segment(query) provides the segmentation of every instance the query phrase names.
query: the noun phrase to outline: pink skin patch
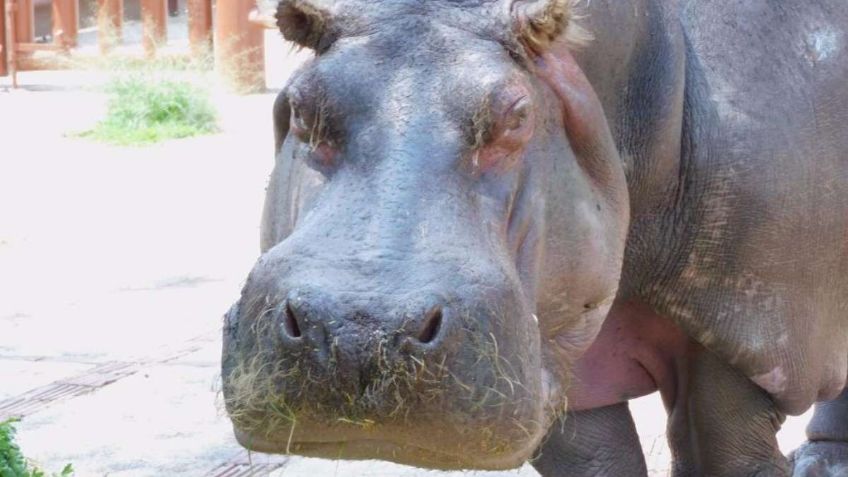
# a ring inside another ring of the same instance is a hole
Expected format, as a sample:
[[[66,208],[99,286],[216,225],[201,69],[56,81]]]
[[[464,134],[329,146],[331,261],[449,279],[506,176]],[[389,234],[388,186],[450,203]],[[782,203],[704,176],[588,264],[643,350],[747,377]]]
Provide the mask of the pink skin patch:
[[[769,372],[754,376],[750,378],[757,385],[769,393],[774,395],[778,395],[786,390],[787,381],[787,377],[782,368],[778,366],[773,369]]]
[[[568,393],[570,410],[584,410],[612,405],[662,390],[664,395],[673,396],[675,383],[675,361],[686,354],[690,339],[671,321],[657,314],[647,306],[638,302],[615,302],[598,336],[588,350],[575,364],[573,385]]]

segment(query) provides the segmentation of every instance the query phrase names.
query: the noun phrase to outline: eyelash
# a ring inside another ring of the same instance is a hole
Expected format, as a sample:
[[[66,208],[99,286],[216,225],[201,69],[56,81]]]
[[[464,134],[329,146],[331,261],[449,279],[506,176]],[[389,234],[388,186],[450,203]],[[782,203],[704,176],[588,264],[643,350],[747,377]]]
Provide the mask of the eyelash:
[[[505,170],[512,168],[516,161],[517,155],[532,133],[532,114],[530,101],[525,95],[511,102],[504,112],[495,115],[489,111],[483,117],[484,121],[479,121],[481,116],[476,116],[474,122],[475,128],[473,153],[471,160],[474,170],[478,172],[484,172],[496,167]]]
[[[337,150],[335,143],[329,136],[329,130],[321,111],[316,111],[310,122],[302,112],[303,108],[292,101],[291,106],[290,130],[301,142],[298,155],[311,167],[325,174],[329,174],[334,167]]]
[[[497,118],[493,118],[494,114],[490,110],[484,109],[477,113],[472,120],[471,125],[471,130],[472,148],[477,149],[490,144],[504,134],[513,131],[521,130],[528,122],[530,115],[528,108],[529,107],[521,104],[527,100],[526,95],[512,102],[503,115],[497,115]],[[515,126],[509,126],[513,119],[517,119]],[[514,118],[518,113],[522,113],[520,118]]]
[[[290,128],[295,135],[308,144],[314,149],[320,145],[326,143],[332,144],[332,140],[329,139],[329,129],[325,121],[325,115],[320,111],[316,111],[310,122],[302,113],[303,109],[294,102],[291,106],[291,113]]]

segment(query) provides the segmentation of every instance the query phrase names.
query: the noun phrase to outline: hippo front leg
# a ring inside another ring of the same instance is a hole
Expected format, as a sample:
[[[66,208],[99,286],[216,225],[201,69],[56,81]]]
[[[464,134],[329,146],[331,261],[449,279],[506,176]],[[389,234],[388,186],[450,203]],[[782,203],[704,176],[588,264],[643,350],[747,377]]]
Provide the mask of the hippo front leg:
[[[834,477],[848,475],[848,389],[845,389],[836,399],[816,404],[813,418],[807,428],[808,442],[803,445],[792,454],[791,458],[794,468],[794,477]]]
[[[677,372],[677,385],[665,390],[663,397],[670,406],[668,437],[673,459],[673,477],[704,476],[716,477],[765,476],[790,476],[790,465],[779,450],[775,436],[785,417],[776,407],[768,394],[739,372],[697,344],[692,344],[686,357],[680,360]]]
[[[643,477],[647,475],[646,465],[635,426],[627,402],[600,408],[574,412],[570,412],[564,422],[559,421],[554,424],[532,463],[542,476],[599,477]]]

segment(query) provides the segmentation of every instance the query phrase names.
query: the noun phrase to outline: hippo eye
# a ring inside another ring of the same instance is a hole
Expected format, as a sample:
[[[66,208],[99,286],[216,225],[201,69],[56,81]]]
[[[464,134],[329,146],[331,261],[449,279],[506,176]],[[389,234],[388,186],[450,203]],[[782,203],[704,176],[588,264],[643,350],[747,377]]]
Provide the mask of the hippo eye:
[[[505,131],[515,131],[521,129],[526,124],[530,114],[530,100],[526,97],[522,97],[513,104],[507,113],[505,122],[503,127]]]
[[[303,158],[308,165],[314,169],[328,175],[336,164],[338,149],[335,142],[330,135],[330,130],[320,114],[304,108],[293,100],[290,104],[291,113],[290,122],[290,130],[302,143]]]
[[[494,108],[493,114],[496,119],[493,124],[491,123],[484,133],[477,136],[477,147],[472,157],[472,164],[476,170],[483,171],[490,169],[496,166],[502,170],[507,170],[517,163],[518,154],[533,134],[533,126],[532,102],[529,96],[520,96],[517,100],[513,100],[505,94]],[[505,108],[501,105],[511,105]]]
[[[297,103],[291,103],[290,131],[303,141],[308,143],[313,149],[322,143],[330,142],[329,137],[330,131],[323,115],[319,112],[303,107]]]
[[[295,134],[302,135],[306,133],[309,129],[308,125],[307,125],[300,106],[296,104],[291,104],[291,114],[290,127]]]

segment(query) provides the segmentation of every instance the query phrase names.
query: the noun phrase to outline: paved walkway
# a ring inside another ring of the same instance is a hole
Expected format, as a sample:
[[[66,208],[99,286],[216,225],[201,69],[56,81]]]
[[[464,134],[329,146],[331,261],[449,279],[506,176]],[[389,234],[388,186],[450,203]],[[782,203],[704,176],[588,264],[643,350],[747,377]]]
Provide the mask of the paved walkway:
[[[88,73],[22,73],[21,80],[29,88],[11,93],[0,78],[0,253],[0,417],[21,416],[19,442],[26,453],[52,471],[73,462],[79,476],[423,476],[537,476],[531,468],[499,473],[436,473],[378,462],[340,462],[249,454],[236,444],[220,408],[218,373],[221,316],[234,299],[257,254],[259,217],[265,181],[272,163],[270,110],[273,94],[244,97],[217,96],[225,131],[215,136],[177,141],[147,148],[116,148],[67,137],[67,133],[88,128],[104,110],[104,96],[81,87],[103,79]],[[663,438],[665,419],[658,397],[650,397],[634,402],[634,412],[653,475],[667,475],[668,453]],[[793,419],[780,436],[786,451],[802,441],[804,419]],[[278,67],[278,71],[291,70],[290,62]]]

